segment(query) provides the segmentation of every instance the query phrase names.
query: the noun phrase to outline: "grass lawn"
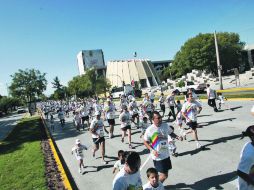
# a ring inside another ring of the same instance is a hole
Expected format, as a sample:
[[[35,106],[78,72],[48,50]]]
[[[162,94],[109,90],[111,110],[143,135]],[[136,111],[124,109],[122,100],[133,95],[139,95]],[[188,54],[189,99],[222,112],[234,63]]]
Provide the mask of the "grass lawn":
[[[40,117],[36,116],[35,117],[27,118],[22,119],[17,125],[16,127],[8,137],[0,146],[0,189],[7,190],[15,190],[30,189],[28,190],[37,189],[47,189],[46,183],[44,157],[41,150],[40,142],[43,136],[43,134],[41,126]]]

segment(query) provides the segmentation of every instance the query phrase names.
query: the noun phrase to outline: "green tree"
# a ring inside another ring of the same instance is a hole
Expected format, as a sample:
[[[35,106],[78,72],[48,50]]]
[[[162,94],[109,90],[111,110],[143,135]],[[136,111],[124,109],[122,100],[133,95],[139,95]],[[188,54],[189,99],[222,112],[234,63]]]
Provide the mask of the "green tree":
[[[86,74],[79,76],[75,76],[72,80],[68,82],[68,90],[71,95],[75,95],[77,97],[82,98],[103,93],[105,94],[109,89],[111,85],[110,84],[108,80],[104,77],[100,76],[101,77],[98,77],[95,70],[93,69],[91,69],[86,71]]]
[[[46,89],[47,81],[45,77],[46,73],[42,73],[38,70],[32,69],[28,70],[30,69],[23,70],[19,69],[18,72],[13,75],[11,75],[12,79],[12,82],[9,88],[10,90],[10,94],[14,97],[18,97],[28,102],[34,101],[36,96],[39,97]]]
[[[194,69],[207,71],[217,75],[217,67],[215,46],[214,39],[214,34],[210,33],[204,34],[199,34],[195,37],[188,40],[175,55],[174,60],[172,66],[165,69],[164,72],[167,75],[164,77],[169,77],[168,73],[172,73],[172,78],[176,78],[180,77],[185,74],[192,71]],[[222,32],[224,33],[217,33],[217,38],[220,57],[220,61],[222,66],[222,71],[224,74],[228,72],[227,71],[236,67],[238,68],[241,63],[241,51],[244,45],[244,43],[240,41],[239,35],[235,33]]]
[[[19,106],[23,104],[21,100],[17,98],[3,96],[0,100],[0,111],[5,112],[3,113],[8,113],[10,111],[15,110],[17,106]]]
[[[53,80],[53,82],[51,82],[53,86],[53,88],[60,89],[61,89],[63,85],[60,84],[60,81],[58,77],[56,76]]]

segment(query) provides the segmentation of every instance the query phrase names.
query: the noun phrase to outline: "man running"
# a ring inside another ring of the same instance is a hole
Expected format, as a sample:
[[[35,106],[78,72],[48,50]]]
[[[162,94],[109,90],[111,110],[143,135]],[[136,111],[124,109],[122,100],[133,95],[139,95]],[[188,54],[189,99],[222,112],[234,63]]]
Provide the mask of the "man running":
[[[187,102],[184,103],[181,111],[182,115],[186,120],[186,125],[187,125],[191,128],[183,135],[186,136],[186,134],[192,133],[195,141],[196,141],[196,144],[197,148],[201,148],[202,149],[204,148],[200,143],[198,140],[197,127],[197,114],[199,114],[201,112],[202,108],[201,104],[195,100],[194,101],[192,93],[188,93],[187,96]]]
[[[96,111],[98,112],[95,112],[95,117],[92,121],[90,127],[90,129],[92,136],[93,141],[95,146],[94,145],[93,152],[93,157],[95,157],[95,152],[99,149],[99,145],[100,145],[102,158],[102,162],[103,164],[107,164],[107,163],[104,158],[105,156],[105,146],[104,129],[103,131],[104,127],[103,121],[100,118],[100,112]]]
[[[155,111],[153,113],[153,124],[146,129],[146,131],[144,135],[144,144],[150,151],[152,155],[153,162],[156,169],[160,174],[159,175],[159,180],[163,183],[168,176],[168,171],[173,168],[172,167],[170,157],[170,153],[168,147],[168,135],[172,136],[172,137],[177,139],[182,140],[182,137],[177,136],[169,126],[167,123],[162,123],[162,118],[159,112]]]

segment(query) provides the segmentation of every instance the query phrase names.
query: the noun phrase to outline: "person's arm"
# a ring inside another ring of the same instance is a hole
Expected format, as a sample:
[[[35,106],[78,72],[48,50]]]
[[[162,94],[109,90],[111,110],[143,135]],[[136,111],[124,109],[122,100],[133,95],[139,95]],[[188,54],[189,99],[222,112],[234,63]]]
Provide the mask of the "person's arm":
[[[177,135],[173,132],[169,135],[173,138],[177,138],[175,139],[182,141],[183,139],[183,138]]]
[[[198,114],[202,111],[202,107],[199,107]]]
[[[254,186],[254,179],[249,175],[239,170],[237,170],[237,175],[243,179],[243,180],[247,182],[248,185],[250,185],[250,184]]]

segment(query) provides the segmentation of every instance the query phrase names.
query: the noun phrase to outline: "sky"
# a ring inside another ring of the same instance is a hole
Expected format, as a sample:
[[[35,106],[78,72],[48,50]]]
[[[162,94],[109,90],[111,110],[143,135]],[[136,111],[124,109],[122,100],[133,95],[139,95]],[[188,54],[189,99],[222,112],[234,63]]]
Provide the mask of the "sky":
[[[66,85],[75,76],[79,74],[77,62],[77,55],[79,51],[84,50],[102,49],[106,63],[111,60],[126,59],[133,59],[133,53],[137,52],[137,59],[149,59],[153,61],[166,60],[173,59],[175,55],[188,39],[192,38],[201,33],[226,32],[237,32],[240,36],[240,40],[248,44],[254,44],[254,0],[147,0],[127,0],[125,1],[113,0],[20,0],[0,0],[0,95],[8,95],[7,87],[12,83],[11,75],[15,74],[20,69],[36,69],[46,74],[46,78],[48,82],[47,90],[45,94],[50,95],[53,91],[51,83],[56,76],[60,79],[61,84]]]

